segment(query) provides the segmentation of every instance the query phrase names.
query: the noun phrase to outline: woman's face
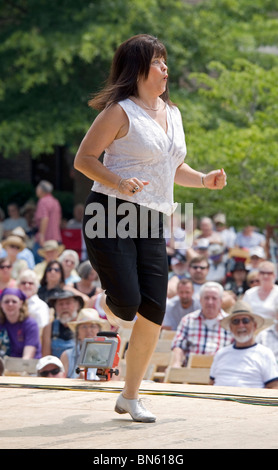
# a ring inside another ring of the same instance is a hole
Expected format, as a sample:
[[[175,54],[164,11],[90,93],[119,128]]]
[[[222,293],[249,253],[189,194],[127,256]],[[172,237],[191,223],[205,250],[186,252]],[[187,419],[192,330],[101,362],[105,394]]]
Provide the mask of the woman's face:
[[[78,326],[78,330],[77,334],[78,340],[82,341],[86,338],[94,338],[100,330],[100,328],[98,324],[92,323],[85,323]]]
[[[149,73],[147,79],[143,79],[142,83],[145,88],[147,87],[150,92],[155,95],[159,96],[165,92],[166,90],[168,75],[168,68],[163,57],[153,57],[152,61],[151,61]]]
[[[72,256],[71,255],[67,255],[63,261],[62,260],[62,265],[64,269],[65,273],[69,273],[73,270],[75,266],[75,262]]]
[[[23,301],[19,299],[16,295],[6,294],[8,295],[4,295],[2,300],[1,301],[1,307],[5,315],[7,320],[11,323],[16,323],[18,320],[20,313],[20,309],[22,305]]]
[[[3,261],[0,267],[0,279],[5,282],[6,281],[10,279],[11,277],[12,267],[12,263],[11,265],[10,261],[6,260],[7,261]]]
[[[19,287],[21,291],[25,294],[27,298],[29,298],[34,295],[37,291],[37,287],[35,282],[32,280],[27,279],[23,278],[19,283]]]
[[[55,283],[56,281],[57,285],[60,281],[61,279],[61,270],[59,265],[55,263],[48,267],[47,269],[46,276],[47,282]]]

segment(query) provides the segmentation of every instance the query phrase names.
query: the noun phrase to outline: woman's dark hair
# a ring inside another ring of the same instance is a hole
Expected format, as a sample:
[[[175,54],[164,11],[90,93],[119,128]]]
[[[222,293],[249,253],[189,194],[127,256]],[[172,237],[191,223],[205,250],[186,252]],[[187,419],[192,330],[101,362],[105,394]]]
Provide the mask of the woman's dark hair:
[[[60,277],[59,285],[62,286],[64,285],[65,281],[64,273],[62,265],[59,261],[55,260],[53,260],[49,262],[46,267],[42,278],[40,282],[40,285],[43,286],[47,286],[47,280],[46,276],[47,276],[48,269],[54,265],[58,265],[60,269],[61,279]]]
[[[141,34],[132,37],[121,44],[115,52],[106,86],[89,101],[89,106],[100,111],[112,104],[122,100],[126,99],[130,96],[138,96],[137,83],[138,77],[142,77],[147,78],[149,73],[152,57],[161,57],[167,62],[167,53],[164,45],[155,37],[145,34]],[[168,86],[165,91],[161,96],[164,101],[170,104]]]

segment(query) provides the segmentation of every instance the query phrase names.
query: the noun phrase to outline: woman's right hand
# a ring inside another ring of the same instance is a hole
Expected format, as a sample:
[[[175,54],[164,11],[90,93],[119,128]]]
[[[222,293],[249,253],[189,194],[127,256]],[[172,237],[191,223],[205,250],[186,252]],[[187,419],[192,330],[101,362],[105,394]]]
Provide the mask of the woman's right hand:
[[[144,187],[144,186],[149,184],[150,183],[146,181],[142,181],[135,177],[131,178],[125,179],[124,178],[120,179],[118,185],[118,191],[122,194],[132,196],[137,193],[142,191]]]

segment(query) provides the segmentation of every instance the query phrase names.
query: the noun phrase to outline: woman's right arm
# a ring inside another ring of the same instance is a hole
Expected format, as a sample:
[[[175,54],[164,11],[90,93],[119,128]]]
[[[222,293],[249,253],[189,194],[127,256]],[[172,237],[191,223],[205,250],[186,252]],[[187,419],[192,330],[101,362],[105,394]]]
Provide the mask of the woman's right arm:
[[[122,194],[126,194],[132,196],[132,190],[136,185],[141,191],[147,182],[143,182],[134,177],[127,179],[121,179],[120,175],[115,174],[104,166],[99,160],[99,158],[105,149],[115,140],[125,136],[128,132],[129,122],[126,114],[119,104],[115,104],[104,110],[99,114],[86,134],[81,143],[76,155],[74,162],[74,168],[76,169],[92,180],[99,182],[110,188],[119,190]]]
[[[118,188],[121,178],[106,168],[99,160],[99,158],[105,149],[117,138],[121,137],[127,133],[126,126],[128,127],[128,120],[126,115],[123,110],[119,105],[115,104],[104,110],[98,115],[83,139],[76,155],[74,163],[74,167],[90,179],[97,181],[109,187],[114,189]]]

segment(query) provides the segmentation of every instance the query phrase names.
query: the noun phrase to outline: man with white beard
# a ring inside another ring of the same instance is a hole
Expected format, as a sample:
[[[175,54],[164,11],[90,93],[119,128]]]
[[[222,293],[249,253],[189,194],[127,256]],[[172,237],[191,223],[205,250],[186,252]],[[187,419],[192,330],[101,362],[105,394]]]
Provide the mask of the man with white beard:
[[[45,326],[42,333],[42,356],[52,355],[60,358],[61,354],[67,349],[74,347],[75,343],[73,332],[71,330],[68,326],[69,322],[76,320],[79,311],[84,305],[84,301],[82,297],[66,289],[60,292],[56,292],[55,295],[48,300],[48,305],[55,309],[54,320]]]
[[[233,307],[230,315],[221,320],[221,326],[231,332],[234,339],[234,343],[220,350],[215,354],[212,366],[210,372],[210,384],[218,386],[240,387],[253,388],[278,388],[278,367],[273,352],[268,348],[261,344],[257,344],[255,338],[257,331],[267,326],[267,322],[265,318],[253,313],[249,304],[242,301],[237,301]]]

